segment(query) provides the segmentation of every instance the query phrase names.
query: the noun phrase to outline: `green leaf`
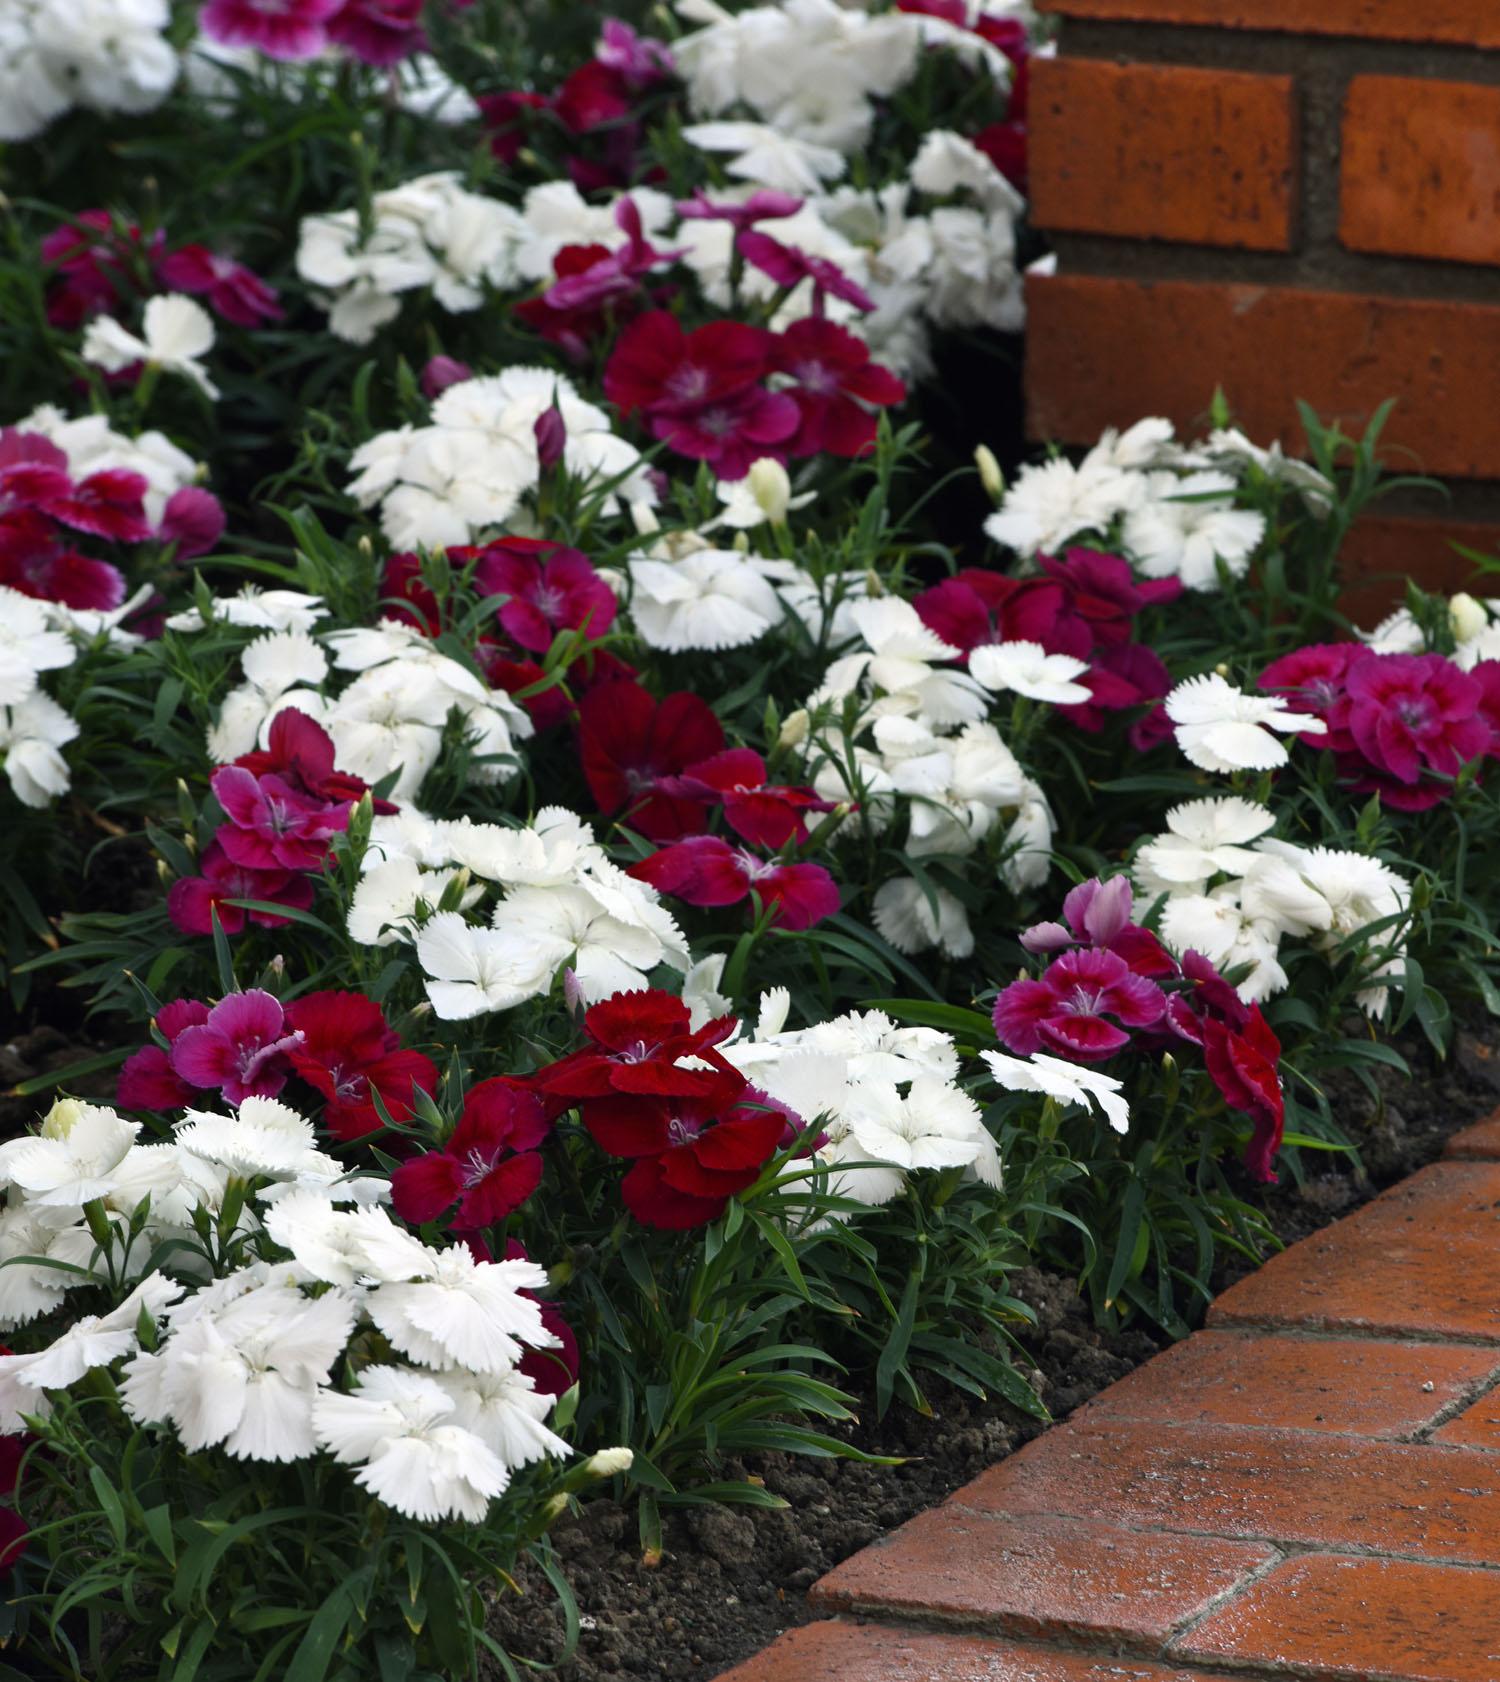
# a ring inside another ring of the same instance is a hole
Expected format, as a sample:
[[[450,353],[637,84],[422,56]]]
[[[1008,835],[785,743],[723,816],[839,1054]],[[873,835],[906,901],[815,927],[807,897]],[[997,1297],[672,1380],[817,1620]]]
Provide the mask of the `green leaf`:
[[[131,1047],[122,1047],[19,1082],[9,1089],[9,1095],[15,1097],[27,1097],[64,1085],[69,1082],[122,1064],[131,1055]]]
[[[875,1377],[875,1397],[877,1416],[883,1418],[890,1405],[897,1373],[904,1367],[912,1335],[922,1278],[921,1271],[914,1269],[908,1277],[893,1327],[878,1358]]]
[[[123,1504],[120,1497],[99,1465],[92,1465],[89,1471],[89,1481],[117,1548],[124,1549],[127,1531]]]
[[[285,1674],[284,1682],[323,1682],[329,1664],[356,1609],[356,1584],[373,1578],[374,1566],[367,1566],[352,1578],[336,1587],[326,1598],[313,1616]]]
[[[1136,1271],[1136,1259],[1145,1205],[1145,1188],[1140,1179],[1132,1175],[1126,1190],[1121,1209],[1121,1223],[1116,1248],[1104,1294],[1105,1306],[1113,1303],[1119,1296],[1126,1279]]]
[[[879,1010],[901,1021],[943,1030],[967,1040],[974,1039],[983,1045],[992,1045],[996,1040],[991,1019],[980,1012],[957,1006],[907,998],[875,998],[862,1001],[859,1009]]]

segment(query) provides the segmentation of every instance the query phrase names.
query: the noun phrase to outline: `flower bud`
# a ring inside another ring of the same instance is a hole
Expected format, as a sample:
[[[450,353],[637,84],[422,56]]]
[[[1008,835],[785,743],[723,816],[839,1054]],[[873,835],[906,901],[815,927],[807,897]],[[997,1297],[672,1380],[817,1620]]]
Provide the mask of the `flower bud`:
[[[748,486],[756,504],[771,524],[780,524],[785,521],[791,499],[791,482],[786,468],[774,458],[758,458],[750,466],[746,477]]]
[[[550,1497],[544,1504],[542,1509],[543,1521],[543,1526],[549,1525],[562,1515],[568,1508],[568,1498],[565,1494],[559,1493]]]
[[[988,446],[981,444],[974,450],[974,460],[985,492],[997,504],[1002,500],[1005,490],[1005,479],[997,459]]]
[[[1470,641],[1479,636],[1489,623],[1487,611],[1482,604],[1467,592],[1460,592],[1452,597],[1449,603],[1449,612],[1454,638],[1461,643]]]
[[[68,1098],[59,1098],[53,1104],[41,1124],[40,1132],[43,1137],[56,1140],[66,1139],[83,1114],[84,1106],[79,1100]]]
[[[630,1470],[633,1463],[633,1452],[631,1448],[621,1446],[598,1451],[586,1462],[586,1470],[592,1475],[598,1478],[610,1477]]]
[[[799,708],[789,715],[782,725],[777,740],[777,747],[781,749],[790,749],[798,746],[806,740],[810,729],[810,718],[807,708]]]
[[[473,378],[473,371],[466,363],[439,353],[430,358],[422,369],[419,381],[422,392],[430,402],[450,387]]]
[[[535,421],[534,434],[537,447],[540,472],[547,473],[554,469],[563,459],[567,438],[567,428],[559,407],[555,402]]]

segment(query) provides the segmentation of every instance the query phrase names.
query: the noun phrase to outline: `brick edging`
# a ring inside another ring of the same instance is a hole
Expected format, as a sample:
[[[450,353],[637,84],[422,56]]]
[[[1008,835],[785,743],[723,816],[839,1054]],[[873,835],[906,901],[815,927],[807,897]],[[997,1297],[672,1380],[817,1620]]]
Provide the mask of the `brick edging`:
[[[837,1567],[811,1591],[815,1607],[834,1616],[787,1633],[724,1682],[1207,1682],[1214,1674],[1356,1682],[1496,1682],[1500,1668],[1500,1111],[1450,1141],[1445,1158],[1277,1257],[1218,1299],[1209,1328],[1156,1357],[946,1501]]]

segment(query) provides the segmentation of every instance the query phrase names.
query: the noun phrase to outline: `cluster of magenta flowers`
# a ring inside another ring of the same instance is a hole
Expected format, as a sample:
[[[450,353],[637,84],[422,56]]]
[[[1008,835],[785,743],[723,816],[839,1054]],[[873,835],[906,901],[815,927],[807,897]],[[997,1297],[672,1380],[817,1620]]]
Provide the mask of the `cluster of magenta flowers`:
[[[8,428],[0,431],[0,583],[25,595],[78,610],[112,611],[123,603],[127,592],[126,573],[116,562],[81,551],[77,546],[83,536],[126,548],[144,544],[173,545],[176,556],[185,559],[209,552],[219,540],[226,520],[214,495],[193,485],[179,488],[167,501],[156,524],[146,516],[147,479],[138,472],[114,467],[74,477],[66,452],[43,434]]]
[[[334,744],[322,726],[290,706],[277,713],[270,726],[266,746],[215,770],[209,785],[225,817],[199,860],[199,874],[176,880],[168,895],[168,913],[182,932],[207,935],[217,926],[227,935],[242,932],[247,920],[263,927],[284,926],[290,919],[269,906],[305,911],[314,901],[314,880],[329,864],[332,837],[347,830],[352,807],[368,790],[363,780],[336,769]],[[388,813],[395,809],[386,801],[377,801],[374,809]],[[248,907],[236,901],[259,902]]]
[[[1284,1104],[1277,1068],[1281,1045],[1258,1007],[1245,1005],[1231,985],[1202,954],[1188,950],[1179,962],[1149,929],[1132,922],[1133,896],[1128,877],[1079,883],[1063,901],[1063,922],[1037,923],[1020,936],[1025,949],[1049,960],[1040,977],[1019,979],[1000,991],[992,1014],[997,1037],[1010,1051],[1026,1057],[1041,1051],[1077,1063],[1096,1064],[1137,1051],[1156,1053],[1189,1044],[1200,1048],[1206,1069],[1227,1106],[1250,1117],[1253,1129],[1245,1160],[1248,1171],[1259,1181],[1275,1181],[1273,1162],[1283,1136]]]
[[[1424,811],[1451,796],[1457,776],[1476,760],[1500,756],[1500,660],[1481,660],[1468,673],[1442,654],[1378,653],[1357,642],[1313,645],[1276,660],[1259,677],[1260,688],[1282,695],[1293,710],[1320,718],[1326,732],[1304,740],[1335,755],[1340,773],[1358,793],[1376,793],[1384,804],[1405,811]]]
[[[194,242],[169,250],[164,232],[158,228],[147,238],[139,225],[96,208],[81,212],[42,240],[41,255],[51,274],[46,296],[47,318],[54,327],[73,331],[98,314],[114,314],[157,293],[174,292],[201,296],[223,321],[251,330],[283,318],[277,291],[237,259]]]

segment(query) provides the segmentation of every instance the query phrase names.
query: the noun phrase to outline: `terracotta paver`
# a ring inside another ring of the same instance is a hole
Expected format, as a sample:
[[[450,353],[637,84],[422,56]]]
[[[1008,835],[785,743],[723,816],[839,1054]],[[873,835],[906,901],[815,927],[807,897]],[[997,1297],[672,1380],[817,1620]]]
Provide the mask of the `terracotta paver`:
[[[1210,1325],[1249,1324],[1348,1328],[1386,1334],[1500,1341],[1500,1164],[1450,1161],[1431,1165],[1351,1216],[1291,1247],[1225,1293],[1210,1311]]]
[[[1411,1436],[1483,1386],[1500,1367],[1500,1351],[1452,1345],[1275,1334],[1258,1335],[1212,1330],[1201,1332],[1162,1353],[1105,1391],[1074,1418],[1079,1423],[1137,1420],[1173,1424],[1214,1424],[1352,1433],[1378,1438]]]
[[[1288,1250],[1220,1298],[1207,1329],[1164,1352],[932,1510],[835,1568],[809,1597],[823,1620],[793,1631],[728,1676],[735,1682],[1284,1682],[1500,1682],[1500,1113],[1452,1142],[1451,1154],[1356,1213]]]
[[[811,1624],[785,1633],[770,1648],[722,1676],[722,1682],[1211,1682],[1200,1673],[1177,1665],[1115,1659],[1000,1641],[836,1622]]]
[[[1500,1451],[1500,1388],[1484,1394],[1471,1406],[1433,1433],[1433,1442],[1466,1446]]]
[[[1500,1567],[1500,1460],[1478,1451],[1448,1446],[1378,1442],[1347,1436],[1267,1430],[1251,1433],[1235,1427],[1065,1426],[1055,1428],[966,1487],[953,1499],[970,1509],[1011,1514],[1046,1513],[1107,1521],[1120,1526],[1373,1551]]]
[[[1500,1112],[1485,1121],[1459,1132],[1450,1139],[1445,1148],[1445,1157],[1460,1159],[1500,1159]]]
[[[1500,1577],[1492,1572],[1394,1561],[1317,1554],[1288,1562],[1237,1596],[1175,1645],[1185,1658],[1217,1664],[1251,1665],[1344,1682],[1495,1682],[1500,1676]]]
[[[947,1507],[929,1511],[835,1569],[815,1587],[814,1602],[829,1608],[961,1619],[1012,1635],[1081,1633],[1157,1650],[1174,1629],[1279,1557],[1268,1545],[1192,1537],[1145,1535],[1094,1523],[1029,1516],[1019,1520]]]

